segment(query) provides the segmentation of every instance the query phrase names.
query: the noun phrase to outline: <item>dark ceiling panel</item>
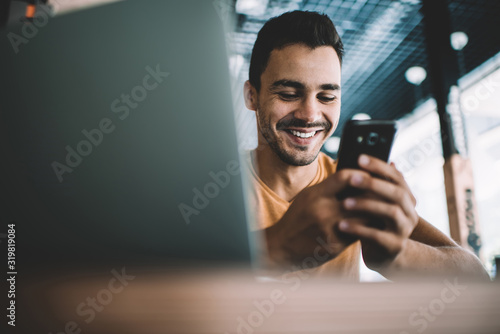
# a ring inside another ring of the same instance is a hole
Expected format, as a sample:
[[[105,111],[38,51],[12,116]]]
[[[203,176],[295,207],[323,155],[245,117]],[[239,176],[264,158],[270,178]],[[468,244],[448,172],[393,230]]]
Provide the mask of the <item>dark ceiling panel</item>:
[[[342,102],[342,114],[339,128],[356,113],[368,113],[373,118],[400,118],[414,109],[417,104],[430,96],[430,84],[428,78],[418,87],[414,87],[405,80],[404,73],[409,67],[417,65],[427,68],[426,46],[423,29],[423,19],[421,11],[421,0],[401,0],[397,1],[381,0],[292,0],[286,1],[270,0],[266,14],[261,17],[239,15],[235,32],[231,35],[235,51],[245,58],[247,62],[243,69],[248,71],[248,63],[256,34],[267,19],[287,11],[296,9],[318,11],[327,14],[335,24],[343,40],[346,52],[343,65]],[[469,42],[463,51],[462,58],[465,72],[469,72],[500,51],[500,1],[492,0],[449,0],[449,6],[453,31],[464,31],[469,37]]]

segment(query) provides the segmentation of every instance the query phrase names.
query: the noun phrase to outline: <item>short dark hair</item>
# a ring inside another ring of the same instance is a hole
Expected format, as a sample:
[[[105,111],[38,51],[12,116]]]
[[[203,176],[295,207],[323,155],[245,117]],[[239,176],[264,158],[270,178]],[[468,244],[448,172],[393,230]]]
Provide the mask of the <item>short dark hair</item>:
[[[271,52],[275,49],[280,49],[293,44],[303,44],[313,49],[320,46],[332,46],[336,52],[341,63],[344,51],[341,39],[333,23],[327,15],[315,12],[303,11],[292,11],[273,18],[266,22],[259,32],[252,52],[249,71],[249,81],[259,92],[261,85],[260,77],[267,66]]]

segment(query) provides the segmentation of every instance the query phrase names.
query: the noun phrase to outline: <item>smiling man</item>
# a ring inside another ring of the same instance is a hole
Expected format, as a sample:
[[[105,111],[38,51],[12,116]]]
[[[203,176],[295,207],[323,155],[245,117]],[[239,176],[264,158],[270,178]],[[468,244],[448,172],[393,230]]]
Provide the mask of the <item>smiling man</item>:
[[[258,146],[248,157],[253,186],[251,200],[258,225],[256,229],[262,230],[266,240],[266,247],[261,251],[266,268],[311,269],[320,275],[327,274],[350,280],[358,280],[360,250],[367,266],[390,278],[393,274],[415,272],[474,276],[484,278],[488,277],[479,260],[421,218],[415,211],[415,201],[401,173],[391,164],[362,155],[359,162],[363,170],[343,170],[335,173],[335,161],[319,151],[325,140],[332,135],[339,121],[341,102],[341,69],[343,45],[332,22],[326,15],[310,12],[294,11],[267,21],[259,33],[252,52],[249,77],[244,87],[245,102],[248,109],[255,111],[258,129]],[[364,189],[364,195],[340,200],[337,195],[348,187]],[[375,220],[385,222],[377,228],[371,223]]]

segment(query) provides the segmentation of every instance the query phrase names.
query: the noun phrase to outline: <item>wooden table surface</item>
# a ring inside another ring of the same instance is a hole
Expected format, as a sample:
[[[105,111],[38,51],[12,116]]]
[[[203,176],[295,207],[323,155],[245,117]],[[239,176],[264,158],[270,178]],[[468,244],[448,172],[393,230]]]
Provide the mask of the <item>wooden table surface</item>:
[[[500,333],[500,283],[468,283],[456,277],[442,278],[422,282],[406,281],[395,283],[348,283],[331,280],[318,280],[292,273],[280,277],[281,281],[256,278],[254,274],[245,271],[226,269],[172,272],[135,271],[119,268],[100,275],[80,274],[58,275],[25,283],[18,296],[17,327],[35,333],[142,333],[274,333],[354,333],[448,333],[459,334]]]

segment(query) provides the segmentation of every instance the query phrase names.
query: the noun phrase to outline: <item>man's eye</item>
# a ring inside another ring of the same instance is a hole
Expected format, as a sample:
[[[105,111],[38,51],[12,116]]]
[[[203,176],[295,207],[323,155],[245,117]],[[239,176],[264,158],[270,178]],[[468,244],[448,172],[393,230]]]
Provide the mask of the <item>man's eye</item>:
[[[279,93],[280,98],[284,99],[285,100],[292,100],[297,98],[298,96],[297,94],[289,93]]]
[[[335,96],[319,96],[318,99],[324,102],[331,102],[337,99],[336,98]]]

